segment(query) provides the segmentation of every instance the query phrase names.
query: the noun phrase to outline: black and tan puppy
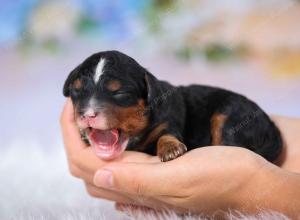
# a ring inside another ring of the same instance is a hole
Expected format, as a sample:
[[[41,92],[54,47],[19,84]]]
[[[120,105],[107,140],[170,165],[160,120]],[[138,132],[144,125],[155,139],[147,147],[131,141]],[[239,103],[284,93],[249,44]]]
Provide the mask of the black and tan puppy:
[[[86,136],[88,141],[98,156],[104,159],[113,159],[120,155],[125,149],[139,151],[159,156],[162,161],[168,161],[178,157],[188,151],[202,146],[217,145],[242,146],[249,149],[261,155],[270,161],[274,161],[280,153],[282,148],[282,142],[279,130],[265,113],[254,103],[243,96],[223,89],[198,85],[183,87],[175,87],[166,82],[160,81],[130,57],[117,51],[105,51],[93,55],[88,58],[71,72],[65,83],[63,92],[66,97],[70,96],[75,107],[75,117],[80,129]]]

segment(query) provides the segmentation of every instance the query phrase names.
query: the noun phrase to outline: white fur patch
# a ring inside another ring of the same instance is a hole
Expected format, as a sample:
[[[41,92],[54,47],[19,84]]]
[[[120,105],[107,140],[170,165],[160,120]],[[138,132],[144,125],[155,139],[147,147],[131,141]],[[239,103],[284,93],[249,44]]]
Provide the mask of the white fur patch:
[[[88,103],[89,108],[94,109],[96,109],[98,105],[97,102],[96,98],[93,96],[92,96],[89,101],[89,105]]]
[[[147,210],[127,210],[124,212],[136,217],[129,217],[116,211],[113,204],[100,199],[94,199],[89,196],[81,182],[70,176],[66,161],[66,156],[62,146],[60,134],[56,132],[53,140],[45,144],[40,144],[40,140],[37,134],[33,139],[26,137],[25,139],[16,137],[11,143],[0,147],[0,151],[1,157],[0,172],[3,177],[13,175],[14,178],[1,178],[0,191],[0,219],[27,220],[35,220],[39,219],[48,220],[56,219],[91,220],[122,220],[126,219],[131,220],[137,219],[150,220],[182,220],[183,217],[177,216],[175,212],[167,211],[164,213],[147,212]],[[240,214],[234,211],[229,211],[227,217],[232,220],[268,220],[272,219],[281,220],[288,220],[289,218],[280,213],[269,211],[261,211],[261,213],[254,215],[246,215]],[[190,220],[201,220],[214,219],[204,215],[202,219],[201,214],[198,216],[188,216],[183,219]],[[32,182],[28,181],[29,177],[34,181]],[[19,147],[25,145],[26,148]],[[20,172],[20,167],[22,167],[22,172]]]
[[[101,58],[96,68],[94,76],[94,82],[97,84],[100,78],[103,73],[103,69],[105,65],[105,59]]]

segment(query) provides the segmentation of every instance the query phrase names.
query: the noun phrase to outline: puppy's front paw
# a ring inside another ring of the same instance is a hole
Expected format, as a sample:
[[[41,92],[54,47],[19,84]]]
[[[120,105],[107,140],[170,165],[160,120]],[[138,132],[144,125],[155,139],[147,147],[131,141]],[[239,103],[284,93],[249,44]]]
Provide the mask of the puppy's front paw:
[[[161,137],[158,142],[157,154],[162,162],[164,162],[172,160],[182,155],[187,151],[187,147],[173,136],[166,135]]]

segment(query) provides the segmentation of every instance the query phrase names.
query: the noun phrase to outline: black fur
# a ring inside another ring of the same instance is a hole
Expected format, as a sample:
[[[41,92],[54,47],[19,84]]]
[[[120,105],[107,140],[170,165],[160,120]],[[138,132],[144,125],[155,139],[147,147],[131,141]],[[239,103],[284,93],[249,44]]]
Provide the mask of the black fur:
[[[87,101],[91,96],[96,94],[99,102],[110,103],[114,105],[128,107],[137,104],[138,100],[142,99],[146,102],[147,110],[140,113],[149,117],[149,123],[147,128],[140,134],[136,137],[131,138],[127,150],[131,150],[142,151],[156,156],[156,146],[158,138],[155,140],[144,149],[139,148],[154,128],[163,123],[167,123],[167,128],[162,131],[159,136],[166,134],[171,134],[186,145],[189,150],[204,146],[208,146],[212,144],[211,128],[211,119],[214,113],[219,113],[227,116],[222,132],[222,144],[224,145],[245,147],[259,154],[270,161],[274,161],[280,154],[282,147],[282,140],[278,129],[271,120],[258,105],[243,96],[224,89],[200,85],[174,87],[167,82],[161,81],[157,79],[149,72],[141,66],[133,59],[117,51],[107,51],[92,55],[76,68],[71,73],[66,81],[64,88],[64,96],[70,96],[77,107],[78,112],[85,107]],[[105,58],[107,62],[104,69],[105,73],[101,79],[100,85],[95,85],[92,79],[96,66],[101,58]],[[104,86],[108,79],[117,79],[121,81],[123,86],[121,90],[116,92],[107,91]],[[83,88],[79,91],[71,87],[74,80],[78,78],[82,79],[84,83]]]

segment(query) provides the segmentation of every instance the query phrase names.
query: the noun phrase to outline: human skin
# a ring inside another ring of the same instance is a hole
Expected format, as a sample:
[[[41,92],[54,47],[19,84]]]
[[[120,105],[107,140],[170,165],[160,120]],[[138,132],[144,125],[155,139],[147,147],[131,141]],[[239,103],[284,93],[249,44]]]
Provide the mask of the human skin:
[[[61,117],[62,132],[71,174],[83,180],[90,195],[94,197],[107,199],[123,204],[133,204],[158,209],[173,209],[180,213],[190,212],[195,213],[214,214],[218,211],[238,210],[245,213],[254,214],[264,210],[272,210],[281,212],[295,219],[300,211],[300,138],[298,134],[300,127],[300,120],[291,118],[275,116],[272,118],[281,130],[285,143],[285,149],[282,156],[276,166],[270,163],[260,156],[244,148],[236,147],[213,146],[199,148],[189,152],[173,161],[163,163],[156,157],[136,152],[124,152],[120,157],[113,161],[104,161],[95,156],[94,152],[82,142],[78,129],[74,120],[74,113],[72,102],[68,99]]]

